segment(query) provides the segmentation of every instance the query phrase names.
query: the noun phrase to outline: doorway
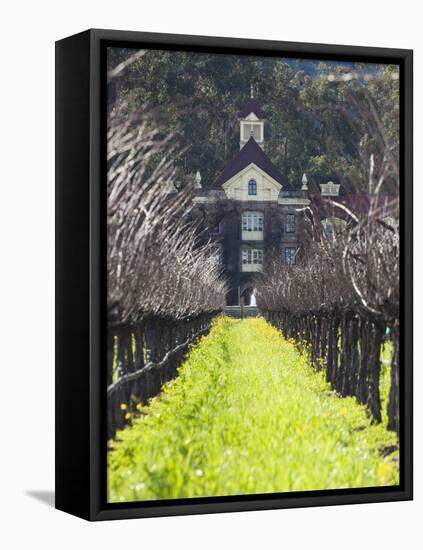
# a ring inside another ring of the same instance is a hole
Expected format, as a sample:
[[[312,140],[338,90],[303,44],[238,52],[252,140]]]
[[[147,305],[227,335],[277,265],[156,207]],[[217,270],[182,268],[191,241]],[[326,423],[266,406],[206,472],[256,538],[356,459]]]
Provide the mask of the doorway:
[[[246,287],[241,294],[241,302],[244,306],[249,307],[256,307],[257,305],[255,293],[255,289],[252,287]]]

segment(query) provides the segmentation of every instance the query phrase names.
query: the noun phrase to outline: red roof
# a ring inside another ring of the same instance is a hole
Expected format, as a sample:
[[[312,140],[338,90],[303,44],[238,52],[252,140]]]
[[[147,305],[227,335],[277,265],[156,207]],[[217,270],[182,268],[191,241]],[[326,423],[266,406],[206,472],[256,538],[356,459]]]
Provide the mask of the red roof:
[[[253,163],[260,168],[275,180],[283,186],[285,190],[289,188],[289,183],[287,178],[281,174],[263,150],[251,136],[249,140],[239,152],[226,166],[215,182],[214,187],[219,187],[250,164]]]

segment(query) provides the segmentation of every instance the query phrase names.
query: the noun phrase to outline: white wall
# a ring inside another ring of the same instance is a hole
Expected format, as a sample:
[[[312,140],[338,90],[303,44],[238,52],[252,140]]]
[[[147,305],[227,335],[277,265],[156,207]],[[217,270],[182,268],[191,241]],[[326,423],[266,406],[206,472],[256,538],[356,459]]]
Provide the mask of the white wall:
[[[0,544],[7,549],[21,548],[70,550],[92,548],[100,550],[125,548],[243,550],[295,549],[332,550],[351,550],[419,548],[422,542],[422,467],[423,399],[417,399],[415,410],[416,440],[416,502],[382,504],[115,522],[91,525],[54,510],[27,493],[31,491],[50,492],[53,487],[53,258],[54,40],[90,27],[216,35],[301,41],[416,48],[416,152],[423,149],[421,130],[422,114],[423,78],[421,18],[416,0],[372,2],[361,0],[343,4],[336,0],[288,2],[238,0],[206,2],[190,1],[76,0],[69,2],[28,1],[2,2],[0,115],[2,164],[0,204],[1,266],[1,388],[0,519]],[[416,346],[415,372],[416,396],[422,393],[423,365],[422,346]],[[416,163],[415,204],[423,204],[423,176],[421,163]],[[416,285],[417,334],[421,334],[422,286]],[[421,248],[416,246],[416,281],[422,280]],[[417,218],[415,242],[423,242],[423,225]]]

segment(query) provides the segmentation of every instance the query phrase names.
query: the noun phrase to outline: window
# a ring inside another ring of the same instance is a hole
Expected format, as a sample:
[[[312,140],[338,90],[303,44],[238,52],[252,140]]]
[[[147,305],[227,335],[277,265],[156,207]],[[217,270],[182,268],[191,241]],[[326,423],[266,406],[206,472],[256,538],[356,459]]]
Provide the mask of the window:
[[[296,263],[296,259],[297,251],[296,247],[286,247],[284,251],[285,259],[285,264],[288,265],[295,265]]]
[[[335,234],[334,225],[329,221],[326,222],[328,223],[323,224],[324,230],[324,234],[331,240],[335,240]]]
[[[253,232],[263,232],[263,214],[259,212],[244,212],[242,216],[242,231]]]
[[[339,192],[340,184],[335,184],[334,182],[330,181],[325,184],[320,184],[322,197],[323,196],[338,196]]]
[[[250,179],[248,183],[248,195],[257,195],[257,185],[256,180],[252,179]]]
[[[322,221],[323,233],[326,238],[330,240],[335,240],[337,234],[345,230],[346,224],[344,220],[334,217],[330,218],[327,218]]]
[[[241,272],[261,272],[263,268],[263,249],[245,248],[241,250]]]
[[[261,139],[260,124],[254,123],[256,124],[253,123],[249,124],[243,124],[243,141],[248,141],[252,136],[257,141],[261,141]]]
[[[295,214],[287,214],[286,216],[285,231],[286,233],[291,234],[295,233]]]
[[[242,252],[242,263],[245,265],[251,265],[262,266],[263,262],[263,250],[259,249],[252,249],[248,248],[250,249],[244,249]]]

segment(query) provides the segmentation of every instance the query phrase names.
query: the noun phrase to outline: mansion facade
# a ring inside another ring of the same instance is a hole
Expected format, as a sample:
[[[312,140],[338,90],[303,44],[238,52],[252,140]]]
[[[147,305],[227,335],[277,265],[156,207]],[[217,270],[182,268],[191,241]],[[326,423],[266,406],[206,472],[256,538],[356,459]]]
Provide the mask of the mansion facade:
[[[256,100],[251,96],[239,113],[240,135],[240,151],[224,168],[212,187],[206,189],[201,186],[201,177],[198,171],[196,177],[196,188],[194,200],[196,213],[205,221],[209,238],[214,244],[219,254],[221,264],[229,286],[227,305],[254,305],[254,275],[263,269],[263,265],[267,258],[277,255],[287,264],[295,264],[300,253],[302,235],[304,208],[310,205],[307,177],[303,176],[300,190],[293,189],[286,178],[272,162],[265,152],[265,125],[266,115]],[[329,182],[320,185],[322,195],[335,196],[339,195],[339,184]]]

